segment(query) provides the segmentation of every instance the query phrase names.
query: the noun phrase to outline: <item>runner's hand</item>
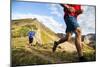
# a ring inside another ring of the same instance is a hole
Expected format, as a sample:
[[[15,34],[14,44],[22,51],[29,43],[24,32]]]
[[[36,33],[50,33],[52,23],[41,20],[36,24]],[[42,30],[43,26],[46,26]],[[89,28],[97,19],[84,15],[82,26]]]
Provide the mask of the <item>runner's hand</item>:
[[[83,13],[83,10],[77,10],[75,13],[78,15]]]

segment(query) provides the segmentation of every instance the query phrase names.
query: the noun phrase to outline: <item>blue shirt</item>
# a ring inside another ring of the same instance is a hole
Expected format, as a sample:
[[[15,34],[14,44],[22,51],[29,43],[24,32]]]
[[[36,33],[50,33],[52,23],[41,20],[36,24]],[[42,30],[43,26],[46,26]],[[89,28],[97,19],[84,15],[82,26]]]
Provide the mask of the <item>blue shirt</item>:
[[[32,37],[35,36],[35,32],[34,31],[30,31],[28,34],[29,39],[30,38],[34,38]]]

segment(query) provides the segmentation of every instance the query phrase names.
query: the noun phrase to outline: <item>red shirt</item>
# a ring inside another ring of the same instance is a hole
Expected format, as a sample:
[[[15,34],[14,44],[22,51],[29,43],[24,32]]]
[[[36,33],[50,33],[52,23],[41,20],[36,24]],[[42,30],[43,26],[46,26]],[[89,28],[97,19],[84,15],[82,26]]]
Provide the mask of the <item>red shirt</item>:
[[[65,7],[64,13],[64,16],[67,14],[71,16],[77,16],[75,17],[79,16],[74,12],[68,12],[68,10],[65,10],[69,7],[67,6],[71,6],[72,7],[76,10],[74,11],[81,10],[81,5],[75,5],[67,4],[63,6]]]

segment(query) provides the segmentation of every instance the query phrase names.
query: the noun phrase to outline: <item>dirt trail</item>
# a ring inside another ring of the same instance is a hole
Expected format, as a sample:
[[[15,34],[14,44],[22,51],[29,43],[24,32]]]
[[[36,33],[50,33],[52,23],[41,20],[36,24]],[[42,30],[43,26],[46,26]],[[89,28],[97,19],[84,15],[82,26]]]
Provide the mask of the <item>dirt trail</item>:
[[[61,63],[65,61],[60,60],[62,59],[58,57],[55,57],[55,53],[52,52],[52,48],[46,49],[41,48],[43,49],[40,48],[39,50],[37,47],[31,46],[33,47],[26,47],[25,49],[35,55],[41,58],[42,58],[47,61],[51,63]],[[66,42],[64,43],[59,45],[57,49],[58,52],[59,46],[61,47],[60,50],[61,52],[66,51],[70,53],[72,53],[76,51],[75,45],[74,45],[70,43]],[[70,62],[71,61],[66,61],[66,62]]]
[[[67,42],[64,43],[59,45],[61,47],[62,51],[65,51],[72,52],[76,51],[76,48],[74,44]]]
[[[39,57],[42,58],[47,61],[51,63],[56,63],[54,62],[59,63],[62,61],[60,59],[51,57],[42,53],[38,52],[38,50],[34,48],[30,47],[31,48],[26,48],[26,50]]]

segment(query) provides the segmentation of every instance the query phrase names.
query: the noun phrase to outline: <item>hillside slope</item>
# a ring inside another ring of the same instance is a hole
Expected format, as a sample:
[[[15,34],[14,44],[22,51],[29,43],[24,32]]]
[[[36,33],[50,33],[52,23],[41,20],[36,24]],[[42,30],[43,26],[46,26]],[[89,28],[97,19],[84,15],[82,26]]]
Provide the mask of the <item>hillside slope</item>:
[[[51,42],[57,39],[58,39],[58,38],[55,33],[41,23],[35,18],[36,19],[24,19],[12,20],[12,28],[11,29],[12,33],[12,37],[17,35],[16,34],[17,34],[18,36],[18,33],[20,37],[21,35],[21,33],[19,33],[20,29],[26,27],[25,29],[29,28],[33,28],[33,29],[36,33],[36,38],[35,39],[43,44]],[[26,37],[27,35],[28,30],[26,33]],[[15,34],[15,31],[17,33]],[[22,33],[23,33],[23,32],[22,31]]]

